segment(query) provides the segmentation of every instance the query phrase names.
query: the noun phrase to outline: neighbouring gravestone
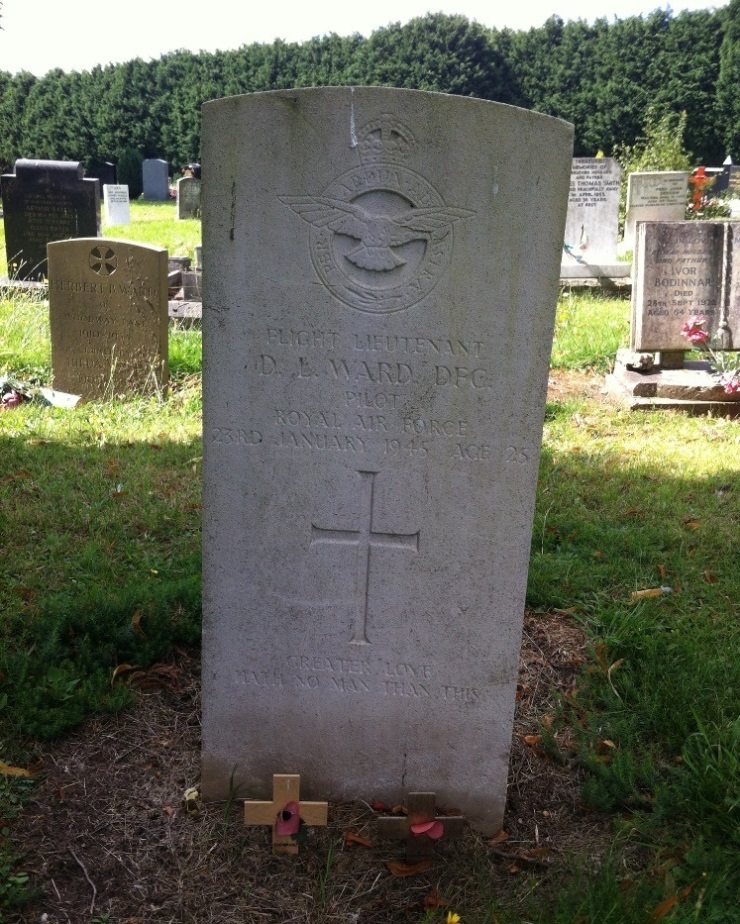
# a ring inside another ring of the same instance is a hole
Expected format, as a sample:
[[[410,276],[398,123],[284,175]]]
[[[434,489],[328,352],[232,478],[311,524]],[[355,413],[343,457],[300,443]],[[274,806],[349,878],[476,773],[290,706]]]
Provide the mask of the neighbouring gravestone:
[[[206,103],[203,108],[204,374],[204,613],[202,789],[207,798],[266,794],[265,781],[281,766],[299,774],[313,797],[401,802],[409,790],[435,791],[442,804],[457,806],[481,831],[497,831],[503,816],[533,511],[572,152],[572,127],[556,119],[487,101],[388,88],[329,88],[258,93]]]
[[[169,197],[169,167],[167,161],[160,159],[145,159],[142,165],[143,193],[144,199],[154,201],[166,201]]]
[[[613,373],[607,377],[607,387],[610,393],[633,408],[648,406],[682,407],[688,409],[725,408],[740,398],[737,394],[727,393],[704,361],[689,352],[691,344],[683,332],[694,318],[702,318],[702,328],[709,336],[714,350],[737,350],[740,342],[740,237],[731,222],[683,222],[638,224],[634,258],[635,273],[633,290],[630,350],[619,350]]]
[[[634,249],[636,223],[644,221],[657,222],[671,222],[683,220],[685,214],[688,190],[689,173],[682,171],[662,171],[654,172],[631,173],[628,178],[624,240],[625,248]]]
[[[619,202],[621,167],[614,158],[573,158],[565,235],[565,246],[566,254],[589,263],[616,262],[619,215]]]
[[[154,392],[166,387],[168,374],[167,250],[108,239],[83,239],[49,244],[49,297],[53,379],[55,390],[80,395],[86,399],[99,399],[127,393]]]
[[[740,196],[740,165],[730,165],[723,166],[716,174],[715,182],[710,190],[710,194],[726,194],[729,196]]]
[[[633,286],[631,348],[636,351],[683,352],[690,348],[681,332],[684,325],[693,315],[706,318],[706,329],[719,348],[740,349],[740,263],[740,236],[731,223],[716,221],[647,223],[638,224],[635,252],[635,281]]]
[[[201,180],[191,176],[187,176],[179,179],[176,184],[177,192],[177,201],[176,216],[178,220],[199,218],[201,206]]]
[[[51,241],[72,238],[97,236],[100,232],[100,193],[98,180],[84,178],[81,164],[77,162],[30,160],[16,160],[14,174],[3,175],[1,181],[6,250],[9,276],[13,279],[27,280],[42,279],[47,275],[47,244]]]
[[[108,226],[117,226],[128,225],[130,222],[130,213],[129,190],[127,185],[110,185],[106,184],[103,188],[104,206],[104,224]]]

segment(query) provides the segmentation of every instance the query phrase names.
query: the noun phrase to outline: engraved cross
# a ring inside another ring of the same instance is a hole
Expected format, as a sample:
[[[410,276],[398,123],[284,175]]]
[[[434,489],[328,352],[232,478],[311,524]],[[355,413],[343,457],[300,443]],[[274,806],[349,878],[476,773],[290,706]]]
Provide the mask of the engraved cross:
[[[367,625],[370,591],[370,579],[372,550],[376,547],[402,549],[419,552],[419,531],[411,534],[388,533],[377,531],[373,528],[374,512],[374,493],[376,472],[358,471],[361,481],[363,510],[359,529],[328,529],[312,525],[311,545],[323,543],[349,545],[357,548],[356,559],[356,600],[357,612],[351,644],[370,644],[367,635]]]

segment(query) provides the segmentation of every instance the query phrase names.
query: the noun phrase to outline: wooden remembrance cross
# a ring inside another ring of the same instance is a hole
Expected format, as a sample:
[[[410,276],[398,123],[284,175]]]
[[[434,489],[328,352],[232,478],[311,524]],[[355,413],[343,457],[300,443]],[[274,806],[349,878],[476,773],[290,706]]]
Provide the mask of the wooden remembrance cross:
[[[297,812],[299,820],[295,827],[296,832],[300,821],[309,826],[327,826],[328,804],[324,802],[300,802],[300,776],[293,774],[273,774],[273,798],[271,802],[261,801],[245,801],[244,806],[245,812],[244,819],[245,825],[272,825],[272,852],[276,855],[290,855],[298,853],[298,845],[291,835],[278,833],[278,828],[290,824],[292,815]]]
[[[406,840],[406,857],[409,862],[417,861],[433,854],[435,841],[440,840],[457,840],[463,835],[463,816],[436,816],[436,794],[432,792],[408,793],[407,800],[408,816],[382,817],[378,819],[378,831],[381,838]],[[429,825],[428,831],[414,831],[413,827]]]
[[[351,644],[369,644],[367,633],[367,623],[369,600],[370,566],[371,552],[374,547],[396,548],[419,552],[419,531],[412,534],[385,533],[373,530],[374,491],[377,472],[357,471],[363,483],[363,521],[359,529],[328,529],[312,525],[312,535],[310,546],[321,543],[357,546],[357,566],[356,589],[358,616],[357,615]]]

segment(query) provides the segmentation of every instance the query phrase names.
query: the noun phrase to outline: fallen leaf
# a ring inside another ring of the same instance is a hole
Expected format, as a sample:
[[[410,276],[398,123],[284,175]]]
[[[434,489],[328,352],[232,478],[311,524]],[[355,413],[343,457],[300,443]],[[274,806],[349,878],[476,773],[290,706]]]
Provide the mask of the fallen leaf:
[[[593,553],[593,557],[602,560],[606,558],[605,554],[603,552],[599,551],[594,551]]]
[[[390,812],[392,807],[389,805],[380,801],[372,802],[372,809],[377,812]]]
[[[163,807],[162,812],[168,816],[170,818],[174,816],[175,812],[174,808],[169,805],[167,805]]]
[[[524,743],[531,747],[535,747],[540,741],[542,736],[538,734],[536,735],[525,735],[522,739]]]
[[[133,665],[126,663],[116,666],[113,672],[111,682],[111,686],[118,679],[129,673],[140,669]]]
[[[663,564],[659,564],[658,569],[659,575],[661,580],[665,580],[667,576],[668,572],[666,568]]]
[[[345,845],[355,844],[363,847],[370,848],[372,845],[370,841],[363,837],[353,832],[346,832],[344,836],[344,841]]]
[[[401,804],[394,804],[390,809],[391,814],[397,815],[400,814],[407,814],[407,810],[405,806]]]
[[[142,638],[147,638],[141,626],[141,621],[143,615],[141,611],[137,610],[133,615],[131,620],[131,624],[134,634]]]
[[[663,901],[655,908],[650,917],[650,922],[656,922],[661,920],[666,917],[666,916],[679,901],[679,896],[675,895]]]
[[[8,765],[1,761],[0,762],[0,774],[7,776],[27,778],[31,778],[31,774],[29,770]]]
[[[523,850],[521,855],[525,858],[535,858],[550,857],[550,850],[547,848],[535,848]]]
[[[599,744],[599,748],[603,751],[603,750],[608,748],[613,749],[617,747],[614,742],[608,739],[602,739]]]
[[[508,833],[503,829],[494,836],[494,837],[487,841],[488,846],[494,846],[501,843],[505,842],[508,838]]]
[[[442,907],[449,905],[449,901],[442,898],[437,890],[435,890],[425,897],[423,903],[425,910],[436,910]]]
[[[715,584],[717,581],[717,579],[709,569],[704,570],[704,576],[706,580],[709,584]]]
[[[403,878],[414,876],[428,869],[432,864],[432,860],[428,857],[414,864],[408,864],[401,861],[389,860],[391,861],[385,861],[385,865],[394,877]]]
[[[701,525],[700,521],[695,518],[689,518],[683,521],[683,525],[688,529],[693,530],[700,529]]]
[[[507,866],[507,872],[513,875],[516,875],[520,873],[520,867],[516,863],[512,863],[508,868]]]

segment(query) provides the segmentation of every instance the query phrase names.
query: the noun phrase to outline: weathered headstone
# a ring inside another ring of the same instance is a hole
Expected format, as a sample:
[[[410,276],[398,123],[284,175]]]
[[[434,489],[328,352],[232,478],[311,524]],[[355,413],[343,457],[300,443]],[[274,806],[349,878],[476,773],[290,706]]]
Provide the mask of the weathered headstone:
[[[727,164],[716,173],[715,182],[711,190],[711,194],[718,194],[722,193],[731,196],[736,196],[740,195],[740,165]]]
[[[734,350],[740,345],[740,238],[732,223],[703,221],[668,223],[639,223],[637,227],[630,350],[619,350],[613,372],[607,379],[607,391],[632,409],[644,407],[677,407],[694,411],[711,409],[721,412],[740,399],[740,395],[725,389],[706,361],[690,350],[692,344],[683,332],[697,326],[709,336],[712,350]]]
[[[700,316],[706,319],[706,329],[719,348],[736,349],[740,348],[740,299],[732,295],[740,295],[740,273],[737,268],[740,257],[740,237],[731,223],[717,221],[646,223],[638,224],[635,254],[635,281],[633,287],[631,349],[638,351],[683,352],[691,347],[680,331],[691,316]]]
[[[160,159],[145,159],[142,165],[143,193],[144,199],[154,201],[166,201],[169,197],[169,167],[167,161]]]
[[[166,387],[168,374],[167,250],[107,239],[84,239],[49,244],[49,299],[54,389],[79,395],[87,399],[98,399],[133,392],[155,392]]]
[[[689,173],[682,171],[651,172],[631,173],[628,178],[624,242],[626,249],[633,249],[635,242],[635,224],[642,221],[661,222],[681,221],[684,217],[687,201]]]
[[[177,201],[176,216],[178,220],[200,218],[201,200],[201,180],[191,176],[179,178],[176,185],[177,191]]]
[[[565,235],[566,254],[589,263],[616,262],[619,214],[619,200],[621,167],[614,158],[573,158]]]
[[[110,185],[106,184],[103,188],[104,208],[104,224],[108,226],[115,226],[128,225],[130,222],[130,213],[129,190],[127,185]]]
[[[572,127],[555,119],[486,101],[386,88],[330,88],[258,93],[206,103],[203,109],[204,229],[204,608],[202,789],[207,798],[226,797],[231,783],[243,795],[265,795],[264,782],[279,765],[298,771],[314,797],[402,801],[409,790],[435,791],[442,803],[457,806],[481,831],[497,830],[503,814],[534,500],[572,152]]]
[[[62,239],[97,236],[100,232],[100,191],[97,179],[84,179],[81,163],[22,159],[15,162],[15,174],[2,175],[1,185],[8,273],[11,278],[23,280],[43,279],[47,274],[46,249],[48,242]]]

